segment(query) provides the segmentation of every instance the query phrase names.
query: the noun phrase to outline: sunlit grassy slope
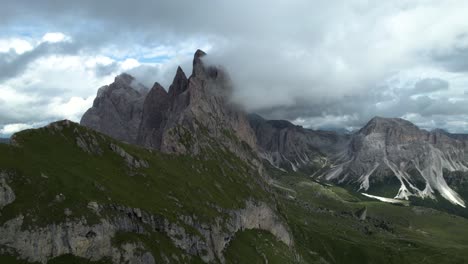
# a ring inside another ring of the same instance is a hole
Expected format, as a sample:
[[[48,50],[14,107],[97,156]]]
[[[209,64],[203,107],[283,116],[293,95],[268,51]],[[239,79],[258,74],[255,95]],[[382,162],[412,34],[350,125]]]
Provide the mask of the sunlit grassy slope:
[[[468,263],[468,219],[420,206],[397,206],[372,200],[341,187],[317,182],[305,175],[278,171],[268,167],[271,178],[271,192],[266,189],[259,175],[244,162],[220,146],[198,157],[167,155],[118,142],[110,138],[72,123],[59,130],[51,127],[21,132],[15,136],[16,145],[0,144],[0,170],[12,173],[10,184],[16,195],[15,202],[5,207],[0,218],[0,225],[19,214],[25,215],[25,228],[63,222],[66,217],[64,213],[65,208],[71,209],[71,218],[86,217],[90,223],[99,221],[87,207],[89,202],[95,201],[101,204],[118,204],[141,209],[177,222],[179,215],[194,215],[203,222],[210,222],[215,217],[224,217],[217,208],[233,209],[242,208],[248,198],[266,202],[277,208],[292,232],[294,239],[294,246],[290,248],[269,233],[257,230],[247,230],[237,233],[225,251],[226,263]],[[146,234],[118,233],[112,243],[119,244],[135,241],[141,242],[155,256],[157,263],[163,262],[162,253],[167,256],[177,256],[171,262],[200,263],[200,258],[187,256],[183,251],[177,248],[165,234],[156,232]],[[148,162],[149,168],[135,168],[127,165],[123,158],[112,151],[109,144],[116,144],[134,157]],[[95,153],[87,153],[77,145],[77,137],[96,138],[99,151]],[[91,263],[86,260],[70,256],[63,256],[52,260],[48,263]],[[0,263],[26,263],[11,256],[0,256]],[[360,220],[355,213],[362,208],[367,208],[366,220]],[[56,203],[57,196],[65,198]],[[104,258],[100,263],[110,263]]]
[[[106,136],[73,123],[61,122],[58,129],[54,126],[20,132],[14,138],[16,143],[12,145],[0,144],[0,170],[10,174],[9,183],[16,195],[16,201],[2,209],[0,217],[0,226],[6,221],[21,214],[25,216],[23,228],[63,222],[67,217],[64,213],[65,208],[72,212],[71,219],[85,217],[89,224],[96,223],[100,220],[87,206],[92,201],[102,205],[115,204],[140,209],[152,214],[162,216],[174,222],[179,222],[178,216],[185,215],[195,216],[201,223],[210,223],[216,217],[226,216],[218,209],[237,209],[245,207],[246,200],[263,201],[269,203],[273,201],[264,189],[264,183],[256,171],[228,151],[218,146],[198,157],[167,155],[118,142]],[[176,248],[164,234],[155,234],[145,237],[136,237],[129,234],[122,234],[116,242],[125,242],[127,238],[137,239],[154,250],[153,254],[157,259],[161,250],[166,255],[183,255],[182,251]],[[110,144],[118,145],[136,159],[148,161],[148,168],[137,168],[127,165],[123,158],[111,150]],[[97,148],[96,153],[88,153],[78,146],[77,141],[80,137],[89,142],[96,138]],[[9,263],[6,256],[0,263]],[[199,261],[194,257],[190,261]]]

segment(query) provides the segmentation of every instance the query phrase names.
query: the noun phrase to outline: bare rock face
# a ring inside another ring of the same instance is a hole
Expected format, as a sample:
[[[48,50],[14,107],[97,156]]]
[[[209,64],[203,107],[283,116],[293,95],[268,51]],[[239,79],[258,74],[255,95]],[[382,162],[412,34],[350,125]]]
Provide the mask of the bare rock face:
[[[345,149],[349,141],[350,136],[329,131],[317,131],[301,127],[284,120],[266,120],[252,113],[249,117],[250,125],[254,129],[260,151],[262,157],[269,161],[273,166],[288,170],[297,170],[311,166],[320,167],[327,164],[326,159],[330,156],[334,156]]]
[[[371,190],[374,184],[385,182],[390,178],[396,177],[401,186],[394,198],[407,199],[411,196],[426,198],[434,198],[434,191],[438,191],[442,196],[454,204],[465,207],[465,203],[457,193],[448,186],[443,176],[444,170],[453,171],[467,171],[466,152],[466,147],[464,142],[439,131],[428,132],[403,119],[393,118],[384,118],[376,117],[354,135],[343,158],[336,163],[339,163],[324,175],[325,179],[346,183],[359,183],[359,190]]]
[[[83,116],[80,123],[85,126],[92,128],[119,140],[131,143],[135,143],[137,138],[138,130],[142,115],[144,99],[149,90],[142,85],[137,83],[133,77],[125,73],[116,77],[113,83],[100,88],[92,106]]]
[[[95,100],[92,108],[87,111],[81,120],[81,124],[89,127],[120,140],[169,153],[197,155],[216,146],[220,145],[246,160],[250,158],[257,148],[255,135],[244,113],[235,105],[228,100],[232,87],[228,76],[221,68],[204,65],[203,58],[206,54],[199,49],[194,55],[192,75],[188,78],[179,66],[168,92],[157,82],[148,93],[145,89],[134,89],[135,80],[130,76],[126,74],[118,76],[113,84],[101,88]]]
[[[193,62],[193,73],[186,83],[182,75],[177,74],[169,93],[176,96],[171,98],[172,103],[167,115],[167,119],[161,139],[161,150],[170,153],[191,153],[198,154],[204,149],[209,149],[213,143],[219,143],[241,157],[245,157],[246,149],[256,150],[256,139],[245,114],[228,100],[232,87],[227,75],[221,68],[210,66],[206,67],[201,59],[206,55],[203,51],[197,50]]]
[[[2,172],[0,172],[0,210],[5,206],[12,203],[16,198],[14,192],[7,182],[8,175]]]
[[[71,254],[79,257],[86,258],[92,261],[97,261],[105,257],[111,258],[114,263],[123,263],[120,261],[125,260],[129,263],[154,264],[155,262],[153,256],[145,250],[144,246],[139,244],[125,244],[118,248],[112,245],[112,239],[117,231],[125,231],[132,232],[137,228],[136,224],[122,218],[111,221],[102,219],[100,224],[88,225],[85,219],[50,225],[27,230],[23,230],[22,227],[24,217],[21,215],[6,222],[0,228],[0,244],[7,245],[3,253],[17,254],[22,259],[32,262],[36,262],[45,263],[52,258],[67,254]]]
[[[131,168],[148,168],[149,166],[148,162],[144,160],[138,159],[132,156],[119,146],[112,143],[110,145],[110,149],[115,153],[122,157],[127,165]]]
[[[150,232],[162,232],[173,242],[175,246],[181,249],[189,256],[199,256],[204,261],[210,263],[219,261],[224,264],[224,251],[238,231],[249,229],[259,229],[271,232],[278,239],[290,247],[294,244],[287,228],[276,214],[267,204],[248,201],[245,208],[237,210],[225,210],[227,217],[217,217],[211,224],[197,222],[192,216],[179,216],[181,222],[196,229],[198,233],[189,232],[182,226],[160,216],[150,214],[137,208],[132,208],[114,204],[104,207],[94,202],[90,209],[97,213],[104,209],[113,211],[113,217],[107,218],[101,218],[99,223],[90,226],[84,218],[71,220],[61,223],[56,223],[41,227],[32,227],[24,229],[23,225],[24,217],[20,215],[5,222],[0,228],[0,245],[5,245],[0,250],[0,254],[16,254],[19,258],[33,262],[47,263],[50,259],[63,255],[69,254],[95,261],[107,257],[111,259],[113,263],[132,263],[151,264],[155,263],[154,257],[142,243],[127,243],[120,245],[113,244],[112,240],[118,232],[130,232],[140,234],[146,234]],[[183,263],[189,263],[189,259],[184,259]]]

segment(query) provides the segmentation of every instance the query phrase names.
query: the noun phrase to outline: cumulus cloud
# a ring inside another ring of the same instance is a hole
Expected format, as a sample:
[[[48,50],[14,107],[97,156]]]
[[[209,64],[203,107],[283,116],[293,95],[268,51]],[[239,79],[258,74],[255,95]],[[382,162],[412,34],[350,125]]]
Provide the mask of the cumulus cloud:
[[[10,135],[18,131],[28,129],[33,127],[34,126],[30,124],[16,123],[14,124],[9,124],[2,127],[4,128],[0,128],[0,135]]]
[[[53,43],[64,42],[70,42],[71,40],[72,39],[68,36],[60,32],[48,32],[42,37],[42,41],[45,42]]]
[[[31,43],[24,39],[18,38],[9,38],[7,39],[0,39],[0,53],[4,53],[8,52],[13,51],[18,54],[21,54],[25,52],[29,51],[33,49],[33,47]]]
[[[429,94],[434,92],[448,90],[449,88],[449,82],[445,80],[436,78],[427,78],[417,82],[414,87],[415,88],[410,90],[412,95],[425,94]]]
[[[231,74],[235,87],[233,100],[245,106],[246,110],[257,112],[269,118],[284,118],[312,128],[345,127],[351,129],[362,125],[373,116],[406,117],[424,127],[439,125],[451,131],[462,131],[468,110],[466,106],[468,31],[468,4],[461,1],[415,1],[405,0],[378,2],[357,0],[343,1],[312,1],[306,0],[284,1],[139,1],[135,3],[123,0],[81,1],[66,2],[18,0],[3,4],[0,15],[0,43],[0,88],[20,98],[24,103],[0,105],[6,112],[0,113],[0,124],[38,121],[36,116],[20,108],[32,104],[32,108],[51,109],[56,96],[60,98],[60,104],[71,108],[69,115],[76,119],[83,107],[74,107],[75,103],[66,104],[73,98],[80,98],[80,105],[87,105],[99,86],[111,82],[113,76],[123,71],[135,75],[140,82],[149,87],[157,81],[168,87],[177,66],[181,64],[186,73],[190,73],[190,57],[198,47],[209,51],[207,62],[224,66]],[[51,57],[69,58],[56,70],[50,69],[46,64]],[[47,113],[42,119],[58,117]],[[25,37],[24,28],[29,29]]]
[[[40,58],[52,55],[73,54],[77,53],[78,46],[73,43],[53,42],[44,42],[30,50],[26,51],[22,53],[17,53],[10,50],[8,52],[0,53],[0,81],[17,76],[25,71],[31,63]]]

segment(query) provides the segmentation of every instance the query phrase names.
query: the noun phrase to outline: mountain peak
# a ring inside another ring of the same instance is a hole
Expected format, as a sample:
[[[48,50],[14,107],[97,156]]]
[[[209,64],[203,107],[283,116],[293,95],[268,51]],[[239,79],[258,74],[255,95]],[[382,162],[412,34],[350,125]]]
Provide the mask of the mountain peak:
[[[188,85],[188,80],[184,72],[180,66],[177,69],[176,74],[170,87],[168,92],[171,97],[174,97],[182,93],[187,89]]]
[[[376,116],[369,121],[364,127],[359,130],[359,133],[365,134],[378,133],[386,133],[390,130],[396,130],[394,129],[409,131],[419,131],[420,129],[415,125],[409,121],[401,118],[389,118]]]
[[[160,83],[157,82],[156,81],[150,91],[152,93],[156,92],[158,94],[167,94],[166,90],[164,88]]]
[[[199,49],[198,48],[194,55],[195,58],[200,58],[206,55],[207,54],[203,51]]]
[[[286,120],[268,120],[267,122],[275,128],[279,129],[290,128],[297,127],[294,124]]]
[[[196,76],[198,77],[203,76],[205,71],[204,66],[202,59],[203,57],[207,55],[205,52],[199,49],[194,53],[193,65],[192,76]]]
[[[136,82],[134,77],[126,73],[123,73],[115,77],[114,83],[101,87],[98,91],[92,107],[85,112],[81,119],[80,123],[85,126],[92,128],[117,139],[131,143],[135,141],[139,123],[141,122],[142,104],[148,92],[148,88]]]
[[[122,82],[126,84],[131,84],[135,79],[134,77],[127,73],[121,73],[121,74],[115,77],[114,82],[117,83]]]

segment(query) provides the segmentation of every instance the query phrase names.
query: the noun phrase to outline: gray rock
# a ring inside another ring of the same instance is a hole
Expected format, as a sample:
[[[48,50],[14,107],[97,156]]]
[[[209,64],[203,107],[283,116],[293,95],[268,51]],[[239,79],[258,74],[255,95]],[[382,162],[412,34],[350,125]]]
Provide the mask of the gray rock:
[[[340,134],[335,132],[306,129],[300,126],[297,126],[285,120],[266,120],[254,113],[249,116],[249,122],[255,133],[260,151],[262,157],[270,162],[273,166],[288,170],[294,170],[305,169],[313,166],[315,169],[323,167],[329,164],[326,160],[335,156],[346,148],[350,138],[350,135]]]
[[[149,232],[161,232],[167,235],[175,245],[184,251],[189,255],[201,257],[205,262],[224,261],[223,251],[238,231],[249,229],[259,229],[269,231],[281,241],[290,246],[294,244],[287,228],[273,210],[267,204],[248,201],[244,209],[236,210],[225,210],[220,208],[228,217],[220,217],[215,219],[209,224],[197,222],[196,218],[191,216],[180,216],[180,221],[196,229],[201,236],[188,231],[179,224],[170,222],[165,218],[150,214],[137,208],[131,208],[119,205],[112,205],[105,207],[116,212],[112,218],[101,219],[99,224],[88,225],[84,218],[57,224],[51,224],[44,227],[31,227],[26,230],[22,228],[23,222],[23,216],[19,216],[6,222],[0,228],[0,244],[22,259],[44,263],[55,257],[66,254],[70,254],[96,261],[105,257],[110,257],[114,263],[154,263],[154,257],[140,244],[124,244],[119,248],[112,244],[112,239],[117,232],[131,232],[141,234]],[[90,206],[100,208],[102,206],[94,203]]]
[[[15,201],[16,197],[12,188],[8,185],[7,180],[8,176],[6,173],[0,172],[0,210],[7,205],[11,204]]]
[[[229,102],[228,97],[231,93],[232,85],[227,75],[222,69],[210,66],[206,67],[202,59],[205,53],[199,50],[194,55],[192,76],[188,79],[179,67],[167,95],[158,85],[154,87],[145,101],[143,119],[139,133],[139,144],[151,148],[159,149],[164,152],[171,153],[197,155],[204,149],[211,149],[217,143],[227,148],[242,158],[249,156],[246,146],[252,151],[256,151],[256,139],[245,115],[238,107]]]
[[[140,243],[126,243],[122,245],[121,246],[121,256],[119,260],[118,259],[118,263],[139,264],[154,264],[155,262],[153,255],[151,253],[141,250],[144,250],[144,246]]]
[[[375,117],[366,126],[353,135],[345,154],[341,160],[335,160],[338,164],[324,175],[325,179],[352,184],[358,181],[360,190],[367,191],[371,185],[387,182],[394,178],[401,186],[394,198],[405,199],[414,196],[425,198],[434,198],[434,191],[438,191],[442,196],[454,204],[465,206],[464,202],[458,194],[448,186],[444,178],[444,170],[451,171],[468,171],[466,143],[439,131],[428,132],[403,119],[393,118],[385,118]]]
[[[218,259],[224,261],[223,251],[235,236],[236,232],[248,229],[260,229],[270,232],[280,240],[289,246],[293,246],[293,241],[288,229],[274,211],[266,203],[256,203],[252,201],[247,201],[245,209],[235,210],[225,210],[219,207],[219,210],[230,217],[224,218],[219,217],[213,220],[211,224],[199,223],[193,216],[179,216],[180,219],[183,223],[196,229],[202,236],[195,235],[190,233],[183,227],[177,224],[169,222],[167,219],[155,216],[136,208],[132,208],[116,205],[113,206],[113,210],[119,211],[130,218],[134,221],[143,223],[144,225],[149,226],[155,231],[164,232],[173,242],[178,247],[182,249],[188,254],[195,256],[199,256],[206,262],[212,262]]]
[[[119,263],[122,258],[129,260],[132,263],[139,263],[150,264],[154,263],[154,259],[145,252],[142,255],[142,250],[135,251],[136,247],[126,248],[122,251],[117,248],[113,247],[111,239],[117,231],[133,231],[132,226],[127,224],[123,219],[119,221],[123,223],[117,224],[103,219],[99,224],[88,226],[84,219],[77,221],[49,225],[45,227],[39,227],[27,230],[22,230],[23,216],[18,217],[7,221],[0,229],[0,245],[3,245],[23,259],[33,262],[47,263],[48,260],[62,255],[69,254],[95,261],[99,260],[105,257],[110,257],[114,263]]]
[[[243,111],[228,100],[232,90],[232,85],[225,71],[218,67],[204,65],[203,58],[206,54],[199,50],[194,54],[192,75],[188,78],[179,66],[168,93],[157,82],[148,93],[139,91],[132,88],[133,77],[124,74],[116,77],[114,84],[101,88],[95,100],[92,108],[87,111],[81,120],[81,124],[121,140],[169,153],[197,155],[203,150],[213,149],[215,144],[228,149],[243,159],[255,163],[259,163],[256,159],[256,138]]]
[[[168,111],[171,103],[169,95],[159,83],[155,83],[153,87],[148,94],[144,102],[143,107],[142,121],[139,126],[139,131],[137,141],[139,144],[150,148],[160,149],[161,145],[161,140],[165,124],[166,126],[168,115]],[[174,83],[180,82],[182,81],[176,81],[176,78],[186,78],[182,71],[182,74],[177,74]],[[170,94],[174,94],[173,90]]]
[[[136,143],[139,125],[141,121],[144,98],[149,90],[142,85],[137,83],[133,77],[127,74],[121,74],[115,78],[114,83],[100,88],[92,107],[83,116],[80,122],[83,125],[94,129],[117,139],[131,143]]]
[[[99,145],[97,139],[93,136],[95,135],[88,134],[90,133],[79,134],[79,132],[74,132],[79,135],[76,138],[76,143],[78,147],[89,154],[94,154],[101,155],[103,151],[102,150]]]
[[[144,160],[135,158],[124,150],[124,149],[119,146],[115,144],[111,143],[110,146],[111,150],[123,158],[124,158],[125,162],[129,167],[134,168],[148,168],[149,166],[148,162]]]
[[[97,214],[99,214],[100,210],[99,204],[97,202],[93,201],[92,201],[88,203],[87,208],[91,210]]]
[[[54,201],[57,202],[62,202],[66,200],[65,194],[64,196],[61,192],[59,195],[58,193],[55,197]]]
[[[366,206],[362,208],[355,212],[356,217],[360,220],[363,221],[365,221],[367,217],[367,208]]]
[[[64,214],[67,216],[71,216],[73,214],[71,210],[69,208],[65,208],[64,210]]]

